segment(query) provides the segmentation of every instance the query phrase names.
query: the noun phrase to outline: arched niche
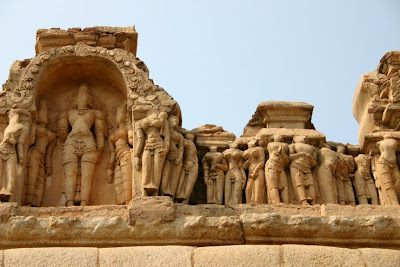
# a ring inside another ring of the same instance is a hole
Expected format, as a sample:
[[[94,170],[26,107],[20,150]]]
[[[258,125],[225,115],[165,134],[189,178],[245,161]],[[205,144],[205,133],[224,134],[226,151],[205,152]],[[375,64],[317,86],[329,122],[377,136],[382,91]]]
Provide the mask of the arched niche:
[[[41,70],[36,81],[36,90],[34,98],[34,104],[37,108],[40,100],[44,98],[47,102],[48,112],[48,128],[56,134],[58,118],[60,114],[73,108],[75,98],[77,94],[78,86],[83,83],[88,84],[95,103],[95,109],[100,109],[104,114],[107,121],[107,128],[111,131],[117,126],[116,119],[116,109],[125,102],[127,97],[127,89],[123,75],[113,62],[101,57],[89,55],[87,56],[77,56],[59,57],[46,64]],[[64,178],[62,154],[63,149],[63,145],[57,138],[57,144],[52,156],[53,174],[47,178],[42,206],[53,206],[64,205]],[[106,183],[106,166],[108,162],[110,153],[107,145],[105,145],[102,155],[101,161],[97,164],[93,184],[90,202],[90,205],[116,204],[115,194],[113,184]]]

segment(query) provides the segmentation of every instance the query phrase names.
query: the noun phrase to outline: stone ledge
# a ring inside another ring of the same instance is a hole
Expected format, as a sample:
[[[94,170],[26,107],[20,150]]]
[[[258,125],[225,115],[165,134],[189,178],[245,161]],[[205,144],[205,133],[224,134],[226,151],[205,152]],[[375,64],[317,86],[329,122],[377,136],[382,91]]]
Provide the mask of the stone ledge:
[[[127,206],[54,207],[40,208],[19,207],[11,203],[0,203],[0,248],[78,246],[97,246],[102,247],[152,245],[176,245],[199,246],[253,244],[300,244],[369,247],[382,247],[387,248],[400,246],[400,207],[392,206],[374,206],[362,205],[355,207],[350,206],[328,205],[307,206],[289,205],[245,204],[226,207],[219,205],[203,205],[191,206],[173,203],[169,197],[150,197],[132,200]]]
[[[0,267],[21,266],[25,267],[34,266],[151,266],[186,266],[191,267],[214,266],[218,267],[233,266],[246,266],[250,267],[259,266],[364,266],[396,267],[400,265],[400,250],[366,248],[360,249],[354,249],[322,246],[300,245],[233,245],[231,246],[197,247],[183,246],[148,246],[105,248],[70,248],[66,247],[48,248],[27,248],[4,250],[0,250]],[[4,261],[1,260],[4,253]]]

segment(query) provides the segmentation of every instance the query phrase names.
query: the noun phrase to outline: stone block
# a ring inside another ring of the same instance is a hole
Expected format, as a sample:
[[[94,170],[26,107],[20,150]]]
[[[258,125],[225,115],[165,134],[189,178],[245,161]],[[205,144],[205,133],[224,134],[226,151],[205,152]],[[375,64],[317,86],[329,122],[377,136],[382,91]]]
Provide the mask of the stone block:
[[[109,248],[104,248],[99,250],[99,266],[141,266],[180,266],[192,266],[191,261],[193,248],[186,246],[146,246],[142,247],[131,247]]]
[[[377,266],[384,267],[395,267],[400,266],[400,251],[396,250],[386,249],[364,248],[365,249],[360,249],[366,263],[366,266],[369,267]]]
[[[131,200],[128,207],[129,216],[128,220],[131,225],[135,225],[137,220],[143,220],[148,221],[160,220],[163,222],[170,222],[175,220],[175,211],[171,197],[141,197]]]
[[[60,266],[72,267],[83,266],[88,267],[92,266],[94,267],[98,265],[98,248],[89,248],[79,247],[73,248],[59,247],[57,248],[25,248],[5,250],[4,253],[4,267],[13,266],[22,266],[26,267],[31,266]]]
[[[284,266],[293,266],[297,267],[304,266],[351,266],[365,266],[358,250],[354,249],[350,249],[333,247],[314,246],[308,245],[283,245],[283,256]]]
[[[280,266],[280,252],[281,246],[273,245],[240,245],[236,246],[203,247],[195,249],[194,254],[194,267],[211,266],[215,267],[236,266],[246,266],[250,267],[263,266]]]

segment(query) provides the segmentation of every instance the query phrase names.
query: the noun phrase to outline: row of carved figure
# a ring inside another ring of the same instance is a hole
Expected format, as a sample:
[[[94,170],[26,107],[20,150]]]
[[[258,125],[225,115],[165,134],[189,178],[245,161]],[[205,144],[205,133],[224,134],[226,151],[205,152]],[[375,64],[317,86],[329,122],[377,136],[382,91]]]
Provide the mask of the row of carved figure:
[[[202,160],[204,179],[207,189],[207,203],[222,204],[224,195],[224,203],[229,205],[242,203],[243,190],[245,190],[246,203],[290,203],[288,178],[285,171],[289,169],[291,181],[299,202],[303,205],[312,205],[316,203],[316,194],[320,196],[320,203],[329,203],[345,205],[366,204],[399,205],[398,197],[400,193],[400,174],[396,161],[397,140],[388,137],[376,143],[377,149],[376,153],[360,154],[356,157],[345,154],[345,146],[337,145],[337,151],[332,151],[328,144],[324,144],[318,149],[307,143],[305,136],[294,136],[292,144],[284,143],[281,136],[275,136],[273,141],[268,143],[264,147],[256,145],[257,141],[249,141],[247,150],[243,151],[238,149],[236,144],[232,143],[229,149],[219,153],[216,147],[211,147]],[[312,175],[316,173],[316,180]]]
[[[28,158],[25,197],[25,205],[41,206],[46,176],[52,175],[52,154],[56,144],[56,137],[63,143],[62,157],[64,173],[65,205],[69,206],[78,204],[82,206],[88,205],[96,166],[100,162],[107,135],[110,154],[109,161],[106,168],[108,183],[114,182],[115,191],[118,204],[128,203],[132,198],[133,165],[141,174],[142,194],[146,196],[165,195],[173,197],[177,202],[188,203],[192,190],[197,178],[198,167],[197,150],[193,141],[194,135],[178,126],[179,119],[175,116],[155,110],[149,111],[148,116],[135,123],[134,131],[137,137],[134,153],[134,165],[131,159],[134,136],[131,124],[127,120],[126,103],[118,108],[116,119],[118,125],[117,129],[108,135],[105,117],[102,111],[93,109],[87,84],[82,84],[79,88],[73,109],[63,112],[59,117],[56,134],[47,129],[47,109],[46,102],[42,99],[35,121],[31,125],[30,131],[20,120],[22,114],[29,118],[29,112],[21,109],[12,109],[9,113],[9,122],[3,134],[3,138],[0,144],[0,186],[0,201],[8,201],[12,200],[11,196],[15,193],[18,165],[22,168],[24,164],[24,159]],[[24,147],[28,137],[30,149],[27,158],[24,154]]]

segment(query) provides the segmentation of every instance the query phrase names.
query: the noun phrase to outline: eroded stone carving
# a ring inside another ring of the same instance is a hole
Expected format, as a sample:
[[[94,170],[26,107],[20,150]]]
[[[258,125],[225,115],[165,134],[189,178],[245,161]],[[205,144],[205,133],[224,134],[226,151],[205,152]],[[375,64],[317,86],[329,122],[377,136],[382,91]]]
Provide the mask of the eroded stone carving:
[[[289,163],[288,151],[289,147],[288,144],[284,143],[282,136],[275,135],[273,141],[273,142],[268,143],[267,147],[269,158],[266,163],[265,168],[265,175],[268,194],[269,203],[272,204],[284,203],[289,204],[289,196],[288,183],[286,175],[285,170]]]
[[[41,206],[46,178],[52,174],[52,154],[56,144],[56,137],[54,133],[47,129],[48,118],[47,117],[47,105],[46,100],[42,99],[40,102],[40,108],[37,114],[37,124],[33,124],[31,127],[31,142],[33,144],[28,153],[27,174],[25,204],[29,206]]]
[[[315,147],[306,143],[306,136],[295,136],[293,139],[294,143],[289,146],[290,171],[292,180],[297,191],[299,198],[300,204],[305,205],[310,204],[314,206],[316,195],[313,176],[311,168],[315,166],[317,162],[317,152]]]
[[[126,102],[118,108],[116,119],[119,127],[111,134],[108,140],[111,155],[107,167],[107,181],[110,183],[114,182],[115,191],[118,204],[127,204],[132,198],[132,171],[131,148],[130,146],[133,145],[133,133],[131,128],[131,124],[127,121],[127,117]]]
[[[92,109],[90,96],[88,91],[89,89],[87,84],[81,84],[78,89],[78,94],[76,98],[74,109],[68,111],[61,114],[58,123],[58,134],[61,142],[65,143],[63,149],[63,161],[65,180],[65,187],[66,205],[71,206],[77,203],[83,206],[88,206],[96,163],[100,160],[103,148],[106,128],[104,114],[99,110]],[[92,126],[94,129],[94,135],[91,130]]]
[[[224,172],[228,170],[228,164],[224,157],[222,153],[217,151],[217,146],[211,146],[210,151],[205,154],[202,160],[202,164],[204,173],[204,181],[206,185],[207,189],[207,204],[222,204],[223,202],[224,185],[225,181],[225,176]]]
[[[197,151],[196,147],[194,143],[194,134],[190,133],[186,133],[184,143],[183,165],[179,180],[177,191],[175,198],[176,202],[181,202],[184,204],[188,204],[194,186],[198,175],[198,167],[199,169],[198,162]]]
[[[170,141],[169,150],[166,156],[165,162],[163,168],[161,184],[161,191],[162,195],[174,197],[175,196],[179,180],[183,162],[184,144],[184,139],[181,133],[178,132],[177,129],[179,121],[178,117],[172,115],[168,117],[168,121],[170,133]]]
[[[338,192],[338,196],[339,204],[344,205],[346,204],[355,205],[355,198],[351,178],[354,177],[350,175],[354,172],[354,160],[352,156],[345,154],[345,147],[340,145],[337,148],[338,157],[336,175],[336,179]]]
[[[20,115],[29,116],[29,112],[22,109],[11,109],[8,114],[9,120],[8,125],[4,131],[3,138],[0,144],[0,186],[1,184],[0,193],[0,201],[7,202],[11,200],[16,190],[15,186],[17,175],[17,165],[22,167],[26,158],[24,152],[25,148],[24,145],[27,138],[28,138],[29,132],[28,128],[20,122]]]
[[[228,149],[223,152],[225,158],[228,163],[229,167],[225,179],[225,205],[229,205],[240,204],[242,203],[242,194],[246,184],[246,175],[243,166],[244,162],[242,156],[244,151],[239,150],[236,143],[231,143]]]
[[[369,204],[378,205],[379,201],[374,181],[371,174],[371,162],[372,156],[365,154],[361,154],[354,158],[354,160],[357,168],[355,172],[354,182],[354,186],[357,199],[359,204]]]
[[[318,150],[318,160],[319,164],[317,176],[318,183],[320,188],[320,192],[322,203],[327,203],[338,204],[338,194],[337,189],[336,178],[337,162],[339,161],[339,157],[337,153],[331,149],[329,145],[325,144]]]
[[[145,196],[156,196],[158,195],[165,158],[170,148],[170,133],[168,120],[168,114],[165,112],[160,112],[157,110],[149,110],[147,117],[139,121],[135,125],[135,129],[137,137],[137,142],[135,150],[135,165],[137,170],[142,169],[142,194]]]
[[[243,169],[248,170],[248,177],[245,192],[246,199],[246,203],[265,203],[265,174],[264,170],[265,160],[265,153],[263,147],[256,146],[257,142],[256,140],[252,140],[248,142],[248,149],[244,152],[242,156],[245,161],[243,165]]]
[[[385,136],[384,139],[376,143],[378,149],[381,155],[376,154],[373,161],[373,166],[376,186],[378,190],[381,202],[381,204],[386,205],[399,205],[398,190],[400,183],[400,174],[396,160],[396,151],[398,146],[398,142],[394,139],[389,136]]]

